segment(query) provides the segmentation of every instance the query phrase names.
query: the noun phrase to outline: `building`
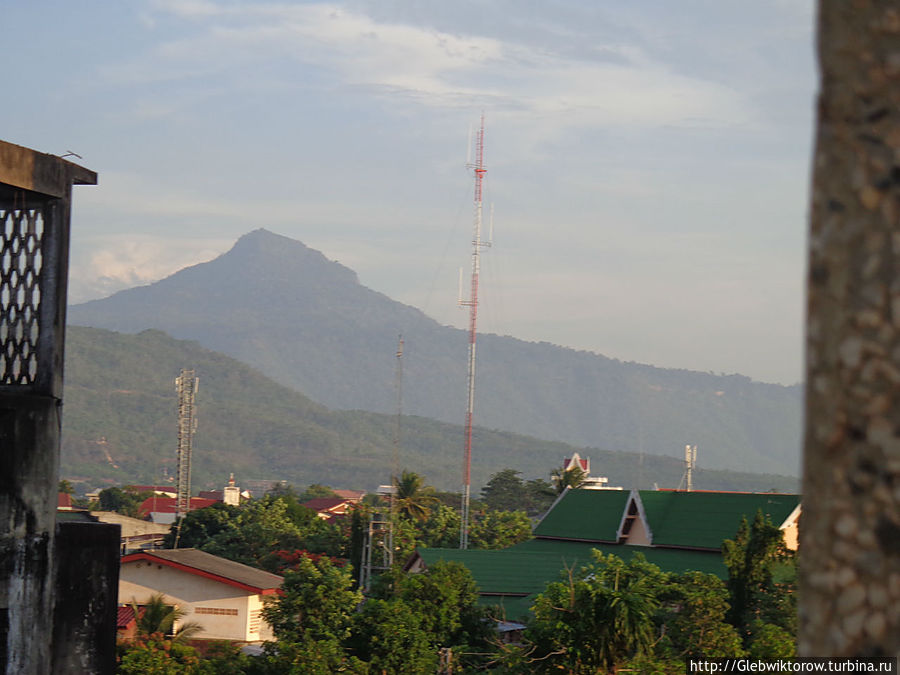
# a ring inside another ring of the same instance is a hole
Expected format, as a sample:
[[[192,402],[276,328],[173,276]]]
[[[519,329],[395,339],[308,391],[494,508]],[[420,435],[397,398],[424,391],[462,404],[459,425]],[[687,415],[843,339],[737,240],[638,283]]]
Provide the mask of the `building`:
[[[101,522],[119,525],[121,529],[121,551],[122,555],[142,550],[161,548],[165,537],[170,532],[170,525],[133,518],[115,512],[105,511],[96,511],[91,513]]]
[[[584,473],[583,482],[580,486],[580,489],[601,490],[622,490],[622,487],[613,487],[608,485],[608,478],[604,476],[590,476],[590,458],[581,458],[579,453],[575,452],[572,457],[563,458],[563,471],[571,471],[575,469],[579,469]]]
[[[319,518],[330,521],[336,517],[345,515],[354,504],[359,502],[339,497],[325,497],[321,498],[315,498],[303,503],[302,506],[316,511]]]
[[[503,550],[418,549],[404,566],[410,572],[422,571],[439,560],[459,561],[469,569],[478,586],[482,604],[494,604],[505,608],[507,619],[518,619],[526,616],[537,594],[543,591],[547,583],[558,580],[563,571],[591,563],[594,549],[629,560],[637,551],[664,571],[676,573],[698,571],[728,578],[721,552],[722,542],[735,536],[743,517],[751,521],[760,510],[783,531],[788,548],[797,549],[797,529],[800,513],[800,495],[757,493],[595,490],[569,489],[562,494],[535,528],[533,539]]]
[[[200,640],[225,640],[248,643],[273,639],[272,631],[262,618],[263,598],[275,594],[282,582],[282,577],[194,549],[145,551],[124,556],[121,560],[118,598],[120,606],[145,603],[154,593],[163,593],[167,601],[185,612],[183,621],[197,622],[204,630],[194,638]]]
[[[251,498],[251,494],[247,491],[241,491],[240,487],[236,486],[233,473],[232,472],[227,485],[221,490],[201,491],[197,494],[201,498],[214,500],[230,505],[236,506],[240,505],[242,499],[247,500]]]
[[[142,502],[139,508],[139,512],[141,516],[155,523],[169,525],[175,522],[177,511],[177,499],[173,497],[152,496],[146,499]],[[219,502],[218,500],[199,498],[201,497],[191,497],[189,509],[191,511],[208,507]]]

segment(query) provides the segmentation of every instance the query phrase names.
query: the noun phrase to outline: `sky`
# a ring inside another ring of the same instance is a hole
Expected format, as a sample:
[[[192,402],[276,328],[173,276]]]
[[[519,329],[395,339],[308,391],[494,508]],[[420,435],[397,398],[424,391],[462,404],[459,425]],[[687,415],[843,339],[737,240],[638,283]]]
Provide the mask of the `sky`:
[[[802,380],[807,213],[817,74],[814,56],[814,13],[812,0],[706,0],[615,2],[608,0],[354,0],[327,2],[284,2],[221,0],[0,0],[5,62],[0,108],[0,139],[71,159],[99,173],[99,185],[75,188],[69,301],[80,302],[153,281],[227,251],[241,235],[260,227],[296,239],[356,271],[361,283],[451,326],[466,327],[468,313],[457,305],[459,269],[469,278],[473,222],[473,175],[466,167],[468,140],[483,113],[485,122],[485,222],[493,209],[493,246],[482,250],[479,330],[596,352],[614,358],[666,367],[747,375],[756,380],[791,384]]]

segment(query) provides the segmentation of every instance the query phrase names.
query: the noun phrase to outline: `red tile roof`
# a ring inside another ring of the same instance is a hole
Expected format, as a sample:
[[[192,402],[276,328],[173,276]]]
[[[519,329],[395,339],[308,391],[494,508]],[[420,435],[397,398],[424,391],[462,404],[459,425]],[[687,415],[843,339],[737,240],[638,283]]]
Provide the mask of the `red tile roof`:
[[[71,495],[67,493],[58,492],[58,497],[57,508],[71,508],[72,504]]]
[[[583,471],[588,472],[589,470],[589,458],[579,458],[579,462],[580,466]],[[568,470],[570,464],[573,458],[564,458],[564,470]]]
[[[326,497],[322,498],[315,498],[302,504],[304,507],[312,509],[318,512],[330,512],[343,506],[344,510],[354,502],[350,500],[338,497]]]
[[[156,497],[149,497],[142,502],[139,508],[141,515],[145,516],[151,513],[176,513],[176,498],[170,497],[158,496]],[[207,507],[219,502],[215,500],[194,497],[190,499],[190,510],[195,510]]]
[[[131,606],[121,606],[117,608],[117,630],[125,630],[129,628],[131,624],[135,621],[135,617],[133,609]]]

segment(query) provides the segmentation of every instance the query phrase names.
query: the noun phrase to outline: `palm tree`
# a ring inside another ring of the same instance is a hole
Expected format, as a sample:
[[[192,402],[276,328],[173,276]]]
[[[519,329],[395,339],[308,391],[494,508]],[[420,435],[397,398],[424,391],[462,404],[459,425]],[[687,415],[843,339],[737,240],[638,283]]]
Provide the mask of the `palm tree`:
[[[430,514],[432,506],[439,501],[432,493],[434,488],[425,485],[425,478],[414,472],[403,471],[399,478],[395,480],[396,492],[395,496],[398,512],[410,519],[423,520],[427,519]]]
[[[564,467],[560,467],[553,470],[551,475],[551,479],[555,487],[557,495],[563,493],[567,487],[574,489],[581,487],[586,481],[587,475],[585,471],[573,463],[568,469]]]
[[[171,637],[173,642],[183,643],[198,633],[204,630],[201,625],[195,622],[181,623],[175,630],[175,626],[187,613],[176,606],[166,604],[165,594],[160,592],[152,595],[146,603],[139,607],[134,599],[130,604],[137,620],[136,627],[136,637],[148,637],[156,633]]]
[[[600,643],[599,656],[609,672],[614,672],[616,664],[631,655],[638,655],[649,652],[655,640],[653,617],[658,605],[658,601],[647,577],[643,577],[620,580],[620,573],[617,569],[612,588],[607,588],[596,596],[595,612],[602,617],[602,623],[606,629]]]

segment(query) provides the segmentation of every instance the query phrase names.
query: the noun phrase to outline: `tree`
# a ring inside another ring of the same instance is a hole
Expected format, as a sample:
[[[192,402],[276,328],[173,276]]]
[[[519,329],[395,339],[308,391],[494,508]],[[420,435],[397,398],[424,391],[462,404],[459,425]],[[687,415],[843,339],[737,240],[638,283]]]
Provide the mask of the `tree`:
[[[147,602],[138,607],[136,601],[132,601],[131,606],[136,618],[136,629],[135,636],[143,638],[149,638],[157,634],[161,636],[170,636],[173,643],[184,643],[203,630],[202,626],[195,622],[178,623],[185,615],[184,611],[175,606],[167,604],[163,593],[156,593],[151,595]]]
[[[100,510],[107,511],[114,511],[127,516],[136,518],[140,517],[139,508],[142,502],[149,497],[153,496],[153,492],[136,492],[129,488],[110,487],[100,491],[99,496],[99,504]]]
[[[297,501],[301,504],[316,498],[328,498],[337,497],[337,494],[329,487],[316,483],[312,483],[300,495],[296,495]]]
[[[729,609],[728,592],[723,582],[716,576],[699,572],[687,572],[679,575],[674,575],[659,596],[661,606],[658,620],[661,624],[666,640],[663,646],[681,663],[688,658],[738,657],[744,654],[740,637],[734,627],[725,620]]]
[[[487,511],[486,513],[475,518],[470,533],[470,548],[487,549],[502,549],[530,539],[532,535],[531,522],[524,511]]]
[[[583,485],[587,477],[586,472],[576,465],[573,465],[568,468],[562,467],[557,468],[552,471],[551,478],[557,494],[560,494],[568,488],[577,489]]]
[[[422,617],[400,598],[393,598],[389,600],[373,598],[368,600],[361,611],[354,616],[353,633],[350,644],[356,656],[362,660],[368,662],[370,672],[414,675],[433,672],[437,663],[437,652],[432,646],[429,633],[422,627]]]
[[[396,493],[395,497],[398,511],[401,515],[409,519],[422,521],[427,519],[432,507],[438,502],[433,493],[433,488],[426,486],[424,478],[415,472],[403,471],[395,483]]]
[[[650,564],[638,553],[628,564],[613,555],[607,556],[594,550],[594,563],[576,572],[570,569],[566,581],[549,583],[545,592],[538,596],[533,607],[534,618],[527,635],[546,657],[535,667],[553,670],[563,667],[574,673],[595,673],[599,667],[610,670],[626,659],[650,653],[655,640],[654,615],[659,604],[657,595],[667,576],[655,566]]]
[[[58,492],[70,495],[73,495],[75,491],[70,481],[63,479],[58,482]]]
[[[311,675],[326,675],[348,669],[356,669],[360,664],[345,653],[344,643],[349,637],[353,614],[363,597],[359,591],[353,590],[350,569],[335,567],[328,558],[323,557],[315,562],[308,558],[301,558],[296,571],[286,572],[279,597],[264,607],[262,614],[271,627],[278,641],[266,646],[266,661],[277,672],[302,672]]]
[[[749,648],[754,638],[754,629],[770,623],[793,635],[796,630],[796,611],[794,595],[794,568],[793,557],[784,544],[783,533],[759,510],[752,526],[743,518],[734,540],[726,540],[723,544],[723,557],[729,576],[727,583],[731,602],[728,620],[740,633],[745,646]]]
[[[115,672],[119,675],[203,675],[212,674],[210,670],[205,668],[196,650],[187,645],[175,643],[166,639],[158,632],[148,637],[142,637],[131,643],[120,644],[118,648],[118,666]]]
[[[237,529],[237,522],[240,511],[239,507],[222,503],[217,503],[204,508],[191,511],[185,515],[180,524],[180,535],[178,522],[174,523],[164,541],[164,546],[168,548],[175,548],[175,542],[177,537],[179,548],[200,548],[214,537],[223,533]]]
[[[492,475],[482,490],[482,498],[488,508],[502,510],[527,510],[529,497],[525,488],[525,484],[520,476],[521,472],[510,468],[506,468]]]
[[[555,488],[551,483],[543,479],[538,478],[530,480],[526,482],[526,491],[529,497],[529,507],[527,510],[529,516],[539,515],[544,513],[550,507],[557,495]]]

